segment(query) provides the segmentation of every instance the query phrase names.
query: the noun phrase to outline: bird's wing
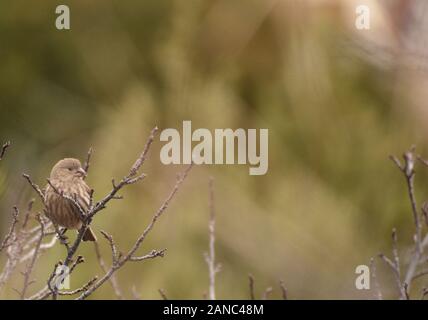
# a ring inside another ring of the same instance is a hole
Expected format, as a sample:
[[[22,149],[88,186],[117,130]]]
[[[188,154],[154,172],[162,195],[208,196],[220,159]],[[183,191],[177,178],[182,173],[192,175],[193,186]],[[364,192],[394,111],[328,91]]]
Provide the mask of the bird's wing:
[[[91,190],[83,180],[75,184],[72,188],[71,192],[70,192],[72,197],[76,200],[80,207],[87,213],[89,209],[90,201],[90,190]],[[76,214],[80,215],[79,208],[73,204],[73,206],[72,204],[73,210]]]

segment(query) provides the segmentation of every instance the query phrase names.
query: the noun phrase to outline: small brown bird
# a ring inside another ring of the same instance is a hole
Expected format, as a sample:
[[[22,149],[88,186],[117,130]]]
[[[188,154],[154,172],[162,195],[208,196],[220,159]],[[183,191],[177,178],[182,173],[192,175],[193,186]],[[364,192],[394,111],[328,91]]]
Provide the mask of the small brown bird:
[[[71,158],[66,158],[58,162],[53,168],[50,175],[50,181],[54,188],[48,184],[45,191],[46,215],[54,224],[70,229],[80,229],[82,225],[81,217],[79,212],[79,208],[70,200],[64,198],[60,194],[75,199],[82,209],[87,212],[90,201],[90,189],[84,180],[86,173],[79,160]],[[82,238],[83,241],[96,241],[96,237],[89,227]]]

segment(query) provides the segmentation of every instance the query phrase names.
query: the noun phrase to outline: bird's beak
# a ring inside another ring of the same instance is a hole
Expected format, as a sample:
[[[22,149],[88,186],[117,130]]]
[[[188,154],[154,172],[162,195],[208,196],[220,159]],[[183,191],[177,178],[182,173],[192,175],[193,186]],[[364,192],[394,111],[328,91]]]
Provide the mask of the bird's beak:
[[[78,176],[82,177],[86,177],[87,173],[86,172],[83,168],[79,168],[77,171]]]

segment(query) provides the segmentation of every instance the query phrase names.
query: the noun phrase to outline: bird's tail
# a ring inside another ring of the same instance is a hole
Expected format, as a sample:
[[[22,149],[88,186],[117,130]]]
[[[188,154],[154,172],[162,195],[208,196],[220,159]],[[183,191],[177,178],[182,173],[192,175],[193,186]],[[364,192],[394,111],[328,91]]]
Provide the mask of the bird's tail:
[[[90,226],[86,231],[84,235],[83,236],[82,240],[85,241],[97,241],[97,239],[95,235],[91,229]]]

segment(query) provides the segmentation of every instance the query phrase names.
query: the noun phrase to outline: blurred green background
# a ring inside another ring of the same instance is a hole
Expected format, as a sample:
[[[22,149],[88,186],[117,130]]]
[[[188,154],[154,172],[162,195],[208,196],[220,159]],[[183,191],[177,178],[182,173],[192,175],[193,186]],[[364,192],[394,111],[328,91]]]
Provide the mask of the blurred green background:
[[[421,103],[424,94],[413,89],[423,85],[424,75],[396,67],[384,68],[364,57],[352,41],[362,37],[353,27],[354,8],[346,1],[167,0],[147,1],[45,1],[30,5],[24,0],[3,0],[0,4],[0,141],[11,140],[13,145],[0,165],[0,235],[6,233],[13,205],[24,206],[34,194],[21,176],[26,171],[42,186],[55,162],[64,157],[84,158],[90,145],[95,149],[88,182],[99,197],[109,191],[111,178],[119,179],[125,174],[143,147],[152,127],[181,129],[183,120],[192,120],[192,128],[269,128],[269,172],[264,176],[248,176],[248,166],[201,166],[194,168],[181,190],[141,249],[145,253],[154,248],[169,248],[164,258],[126,265],[117,275],[126,298],[131,298],[132,285],[144,299],[159,299],[158,289],[163,288],[170,299],[201,299],[208,288],[208,273],[203,254],[208,248],[208,179],[214,176],[217,219],[216,253],[223,270],[217,276],[217,298],[242,299],[249,297],[247,274],[254,274],[258,297],[268,287],[274,287],[272,298],[280,298],[279,279],[284,279],[291,299],[372,298],[373,292],[355,290],[355,266],[367,263],[379,251],[390,252],[390,229],[397,227],[402,252],[411,244],[412,222],[404,179],[388,158],[389,154],[399,154],[415,143],[420,153],[428,155],[424,112]],[[93,224],[96,230],[104,229],[113,235],[123,252],[128,249],[167,195],[183,166],[164,166],[159,161],[161,142],[157,139],[143,171],[149,175],[142,183],[123,190],[124,200],[115,202],[97,216]],[[102,275],[90,244],[84,243],[79,250],[88,259],[72,276],[72,287],[80,286],[95,274]],[[43,287],[55,261],[63,257],[63,248],[58,245],[39,259],[31,292]],[[55,7],[65,3],[71,8],[71,31],[60,31],[55,28]],[[378,266],[385,295],[392,295],[395,289],[389,270]],[[416,180],[418,201],[424,200],[427,174],[420,167]],[[0,293],[1,298],[17,298],[12,288],[22,286],[22,276],[17,273],[10,288]],[[106,283],[92,298],[115,299],[110,283]],[[108,245],[97,232],[106,260],[110,262]],[[386,8],[372,14],[392,19]]]

